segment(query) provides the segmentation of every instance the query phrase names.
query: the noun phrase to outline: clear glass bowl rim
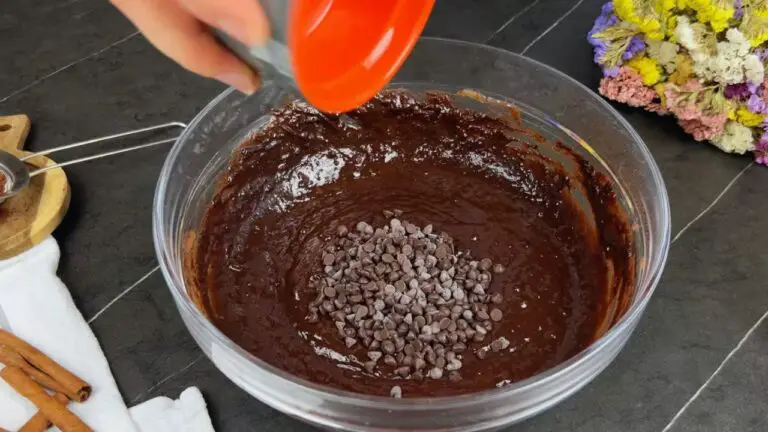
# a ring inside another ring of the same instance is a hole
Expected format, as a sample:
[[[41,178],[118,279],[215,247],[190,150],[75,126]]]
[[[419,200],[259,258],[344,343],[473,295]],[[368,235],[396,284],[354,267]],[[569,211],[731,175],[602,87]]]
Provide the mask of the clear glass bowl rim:
[[[165,233],[163,225],[165,193],[174,162],[183,150],[191,131],[198,127],[205,116],[235,89],[230,88],[219,94],[198,113],[174,144],[168,155],[160,173],[153,204],[153,235],[155,248],[162,273],[176,302],[211,338],[225,345],[239,355],[249,360],[251,366],[262,372],[276,376],[297,390],[314,394],[319,397],[341,403],[384,410],[388,409],[411,412],[427,409],[446,409],[496,401],[532,391],[562,377],[597,355],[610,343],[636,324],[650,299],[661,277],[668,254],[671,232],[671,217],[667,192],[660,170],[643,140],[621,114],[602,98],[587,87],[559,70],[528,57],[499,48],[477,43],[432,37],[421,37],[418,43],[440,43],[493,51],[499,55],[512,57],[557,75],[565,81],[582,89],[604,108],[631,137],[641,152],[656,188],[660,194],[657,198],[660,205],[661,233],[652,237],[660,239],[659,252],[653,261],[649,262],[638,276],[636,295],[629,309],[606,333],[584,350],[568,360],[527,379],[503,386],[465,395],[411,399],[394,399],[390,397],[366,395],[344,391],[310,382],[266,363],[240,347],[209,322],[187,295],[184,280],[165,245],[170,233]]]

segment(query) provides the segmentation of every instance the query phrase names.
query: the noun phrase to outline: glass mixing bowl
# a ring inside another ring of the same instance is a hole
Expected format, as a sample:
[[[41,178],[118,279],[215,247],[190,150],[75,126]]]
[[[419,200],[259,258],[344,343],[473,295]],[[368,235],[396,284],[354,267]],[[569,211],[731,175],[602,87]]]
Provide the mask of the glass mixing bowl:
[[[436,39],[421,39],[390,87],[407,89],[417,93],[430,90],[456,91],[467,88],[518,107],[523,124],[548,138],[558,140],[592,162],[595,168],[612,178],[632,224],[637,258],[636,286],[630,302],[591,346],[567,361],[526,380],[499,388],[464,396],[415,399],[395,399],[347,393],[305,381],[273,367],[240,348],[206,319],[187,292],[182,271],[185,245],[196,228],[235,147],[254,130],[264,125],[272,108],[299,97],[295,89],[280,81],[267,81],[259,91],[248,98],[229,89],[212,101],[191,123],[171,151],[162,170],[156,192],[153,214],[154,242],[162,270],[184,322],[204,352],[225,375],[251,395],[285,413],[324,428],[348,431],[401,431],[405,430],[466,431],[492,430],[520,421],[563,401],[598,375],[615,358],[634,330],[658,282],[667,256],[670,234],[669,201],[661,175],[646,146],[629,124],[601,98],[559,71],[521,56],[483,45]],[[474,102],[473,108],[482,109],[482,104]]]

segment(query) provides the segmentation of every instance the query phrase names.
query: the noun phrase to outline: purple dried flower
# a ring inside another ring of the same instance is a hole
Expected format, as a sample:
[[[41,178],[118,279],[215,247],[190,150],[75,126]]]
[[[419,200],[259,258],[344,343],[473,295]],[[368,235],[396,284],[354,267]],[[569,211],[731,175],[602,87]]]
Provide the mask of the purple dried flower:
[[[608,42],[600,38],[595,36],[610,27],[617,25],[619,21],[618,17],[614,15],[614,6],[611,0],[602,6],[601,11],[587,37],[588,42],[593,46],[594,56],[593,60],[597,64],[602,66],[604,77],[616,77],[619,72],[619,67],[607,67],[603,66],[603,59],[609,46]],[[640,39],[630,41],[628,51],[632,50],[632,52],[624,53],[623,59],[629,59],[638,52],[645,48],[644,42]]]
[[[743,83],[731,85],[727,85],[724,90],[724,96],[729,99],[739,101],[746,101],[747,108],[750,112],[758,114],[768,114],[768,103],[762,96],[762,83],[751,83]]]
[[[743,1],[741,0],[735,0],[734,5],[735,10],[734,14],[734,18],[738,20],[742,19],[744,14],[743,5]]]
[[[760,138],[755,145],[755,150],[764,151],[768,151],[768,132],[764,132]]]
[[[749,82],[731,85],[727,85],[724,90],[724,96],[729,99],[744,102],[746,101],[746,106],[749,111],[756,114],[768,114],[768,101],[764,98],[765,86],[761,83],[754,83]]]
[[[614,5],[612,1],[610,1],[606,3],[601,7],[601,15],[608,15],[613,14],[614,10]]]
[[[755,145],[754,154],[756,163],[768,166],[768,132],[764,132],[760,138]],[[764,125],[765,128],[765,122]]]
[[[590,39],[590,44],[592,44],[594,52],[593,60],[596,64],[600,64],[604,55],[605,55],[607,48],[607,43],[599,39]]]
[[[768,57],[768,48],[759,48],[755,49],[754,54],[763,62],[765,62]]]
[[[621,68],[621,67],[617,66],[615,67],[607,68],[603,68],[603,72],[604,76],[610,78],[614,78],[618,76],[620,72]]]
[[[644,50],[646,46],[645,42],[638,36],[633,36],[630,40],[627,48],[622,57],[625,61],[630,59],[640,52]]]
[[[736,84],[726,85],[724,92],[725,97],[729,99],[736,100],[744,100],[755,94],[745,82],[740,84]]]
[[[768,103],[761,97],[753,93],[749,98],[747,102],[747,107],[750,112],[758,114],[768,114]]]
[[[617,24],[619,20],[613,13],[613,2],[609,2],[604,4],[601,10],[601,15],[598,16],[592,28],[588,34],[587,38],[589,42],[595,49],[595,60],[597,64],[607,48],[607,43],[603,40],[594,36],[608,28]]]

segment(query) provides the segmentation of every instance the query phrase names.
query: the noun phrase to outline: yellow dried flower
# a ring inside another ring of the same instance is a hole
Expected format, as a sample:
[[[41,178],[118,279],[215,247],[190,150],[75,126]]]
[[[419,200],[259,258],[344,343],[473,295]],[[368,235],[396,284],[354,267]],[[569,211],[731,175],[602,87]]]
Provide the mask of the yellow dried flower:
[[[659,83],[654,86],[654,89],[658,96],[660,100],[660,104],[662,108],[667,108],[666,102],[667,102],[666,98],[665,89],[666,84],[664,83]]]
[[[639,56],[641,57],[636,57],[626,63],[626,65],[638,72],[641,76],[645,85],[652,86],[661,80],[661,69],[659,64],[657,61],[646,56]]]
[[[742,106],[737,109],[736,114],[736,120],[741,124],[748,127],[755,127],[760,125],[765,119],[765,115],[752,113],[747,108]]]
[[[664,40],[665,32],[658,17],[664,13],[663,8],[670,2],[663,0],[613,0],[615,14],[622,20],[635,25],[648,39],[655,40]]]
[[[677,23],[677,16],[673,15],[667,19],[667,29],[666,34],[668,42],[677,43],[676,31]]]
[[[686,5],[697,12],[697,20],[702,23],[709,23],[715,32],[721,32],[729,27],[729,21],[733,18],[735,11],[731,1],[723,0],[687,0]]]
[[[768,9],[763,9],[752,7],[745,10],[744,16],[738,29],[747,37],[752,47],[756,47],[768,41]]]
[[[678,54],[676,57],[676,68],[674,73],[670,75],[669,80],[673,83],[678,85],[682,85],[689,81],[693,74],[693,62],[691,58],[687,55],[683,54]]]

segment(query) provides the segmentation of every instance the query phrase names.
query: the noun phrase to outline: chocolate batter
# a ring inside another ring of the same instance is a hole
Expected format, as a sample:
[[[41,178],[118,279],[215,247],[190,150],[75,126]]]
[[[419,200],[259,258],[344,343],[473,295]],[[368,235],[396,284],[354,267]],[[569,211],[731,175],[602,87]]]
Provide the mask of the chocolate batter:
[[[270,123],[239,147],[205,216],[188,259],[187,277],[191,294],[211,321],[233,341],[268,363],[310,381],[358,393],[389,395],[392,385],[400,385],[405,397],[461,394],[503,386],[555,366],[584,349],[622,315],[633,292],[635,259],[629,223],[608,180],[591,168],[587,162],[559,144],[535,143],[510,120],[454,107],[446,96],[432,95],[418,99],[404,92],[389,92],[347,115],[352,121],[343,121],[295,103],[276,111]],[[402,208],[404,219],[450,233],[459,247],[502,264],[507,270],[494,278],[489,291],[504,294],[503,316],[486,342],[504,336],[512,345],[481,360],[473,353],[487,343],[471,343],[463,356],[462,380],[392,380],[367,375],[351,357],[365,359],[364,347],[346,348],[329,318],[312,325],[304,319],[315,293],[306,284],[322,256],[322,246],[340,223],[351,227],[361,220],[383,225],[383,209]],[[544,146],[550,158],[538,152]]]

